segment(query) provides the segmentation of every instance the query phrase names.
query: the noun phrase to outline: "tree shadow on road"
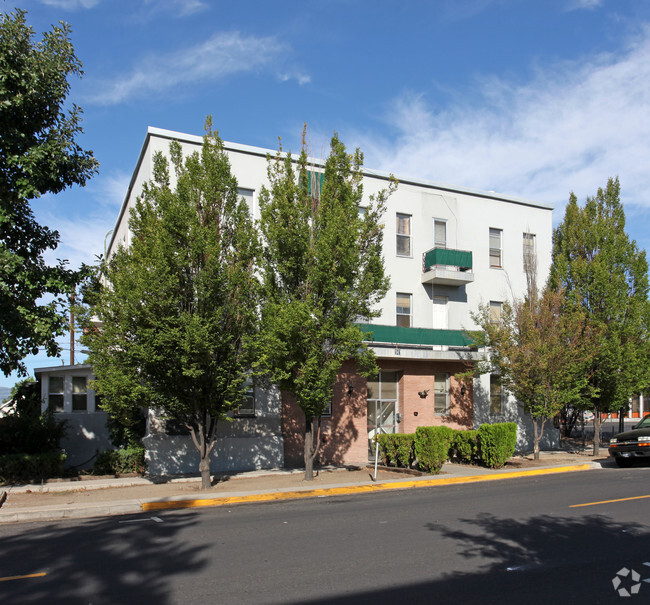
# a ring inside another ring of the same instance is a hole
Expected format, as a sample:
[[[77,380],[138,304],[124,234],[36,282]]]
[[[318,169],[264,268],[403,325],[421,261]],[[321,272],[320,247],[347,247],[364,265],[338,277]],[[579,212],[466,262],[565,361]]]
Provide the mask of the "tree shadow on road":
[[[107,519],[51,524],[22,524],[11,528],[10,536],[1,530],[0,565],[0,577],[20,576],[45,572],[46,576],[0,582],[0,601],[7,603],[154,603],[162,605],[173,602],[171,586],[184,577],[195,577],[208,562],[204,552],[208,546],[183,543],[182,531],[194,524],[196,513],[188,512],[166,516],[161,520],[143,515],[111,517]],[[20,534],[12,531],[17,527],[23,530]]]

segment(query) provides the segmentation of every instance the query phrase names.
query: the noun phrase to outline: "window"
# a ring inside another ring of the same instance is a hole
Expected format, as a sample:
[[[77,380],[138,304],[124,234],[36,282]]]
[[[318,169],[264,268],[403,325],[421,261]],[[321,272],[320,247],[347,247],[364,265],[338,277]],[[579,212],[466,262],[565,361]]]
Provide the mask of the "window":
[[[398,256],[411,256],[411,215],[399,214],[396,215],[396,247]]]
[[[412,295],[407,293],[396,293],[396,325],[402,327],[411,327],[412,323],[411,312],[411,303]]]
[[[255,399],[254,384],[251,377],[247,377],[242,386],[243,395],[242,402],[239,408],[236,410],[235,415],[239,417],[248,417],[255,416]]]
[[[536,267],[536,238],[535,234],[527,233],[523,233],[523,267],[525,272],[534,271]]]
[[[434,410],[435,414],[447,414],[449,410],[449,374],[436,373],[434,379]]]
[[[49,408],[56,412],[64,412],[64,377],[55,377],[51,376],[49,379],[49,383],[48,402]]]
[[[86,377],[82,376],[72,376],[72,411],[80,411],[87,412],[87,384]]]
[[[434,219],[434,248],[447,248],[446,227],[446,221]]]
[[[332,411],[332,401],[330,398],[327,405],[321,414],[322,417],[331,417]]]
[[[496,301],[490,301],[489,318],[491,323],[500,323],[502,318],[502,302]]]
[[[503,390],[500,378],[498,375],[492,374],[490,376],[490,412],[493,414],[501,414],[503,410]]]
[[[502,229],[490,228],[489,231],[489,247],[490,267],[497,268],[502,268]]]

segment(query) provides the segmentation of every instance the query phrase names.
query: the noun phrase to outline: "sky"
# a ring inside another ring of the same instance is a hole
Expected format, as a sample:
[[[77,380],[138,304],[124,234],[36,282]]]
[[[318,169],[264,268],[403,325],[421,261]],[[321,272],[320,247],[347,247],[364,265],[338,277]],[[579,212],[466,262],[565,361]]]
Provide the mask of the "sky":
[[[323,157],[333,131],[351,148],[361,147],[366,167],[395,174],[528,198],[555,205],[554,224],[560,223],[570,191],[582,201],[614,176],[619,176],[628,232],[641,248],[650,249],[650,75],[650,3],[646,0],[285,0],[281,2],[211,0],[0,0],[0,12],[24,9],[37,39],[60,20],[70,24],[75,52],[83,64],[84,77],[71,79],[69,102],[83,107],[83,133],[77,141],[100,161],[99,173],[86,185],[33,201],[37,221],[59,231],[61,244],[47,259],[69,259],[71,268],[95,261],[114,225],[149,126],[201,135],[208,114],[224,140],[276,150],[280,137],[285,150],[298,151],[303,122],[308,124],[311,155]],[[62,364],[41,354],[26,359],[28,368]],[[17,376],[0,377],[0,388],[13,385]]]

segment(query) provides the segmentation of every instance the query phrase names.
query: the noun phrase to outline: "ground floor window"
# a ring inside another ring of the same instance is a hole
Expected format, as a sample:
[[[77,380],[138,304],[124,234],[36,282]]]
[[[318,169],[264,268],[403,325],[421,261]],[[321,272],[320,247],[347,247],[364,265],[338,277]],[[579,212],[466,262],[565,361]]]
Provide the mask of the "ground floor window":
[[[241,417],[255,417],[255,391],[252,377],[247,377],[243,385],[243,396],[241,405],[236,411],[236,416]]]
[[[490,412],[493,414],[501,414],[503,410],[503,390],[501,381],[499,376],[491,373],[490,378]]]
[[[86,412],[88,408],[87,403],[87,380],[85,376],[72,376],[72,411],[81,411]]]
[[[48,404],[50,409],[55,412],[64,412],[64,377],[62,376],[58,377],[52,376],[49,378],[48,399]]]
[[[448,414],[449,410],[449,374],[437,373],[436,372],[434,380],[434,410],[435,414],[440,415]]]

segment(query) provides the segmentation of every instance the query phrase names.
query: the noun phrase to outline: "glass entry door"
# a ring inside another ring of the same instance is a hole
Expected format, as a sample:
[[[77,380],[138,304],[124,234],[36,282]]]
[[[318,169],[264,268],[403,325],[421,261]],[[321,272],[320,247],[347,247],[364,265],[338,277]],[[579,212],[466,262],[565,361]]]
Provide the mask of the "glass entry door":
[[[397,432],[398,424],[397,420],[398,410],[398,372],[392,371],[381,371],[377,377],[368,380],[367,413],[368,447],[369,459],[374,459],[375,453],[374,437],[379,434],[388,434]]]

